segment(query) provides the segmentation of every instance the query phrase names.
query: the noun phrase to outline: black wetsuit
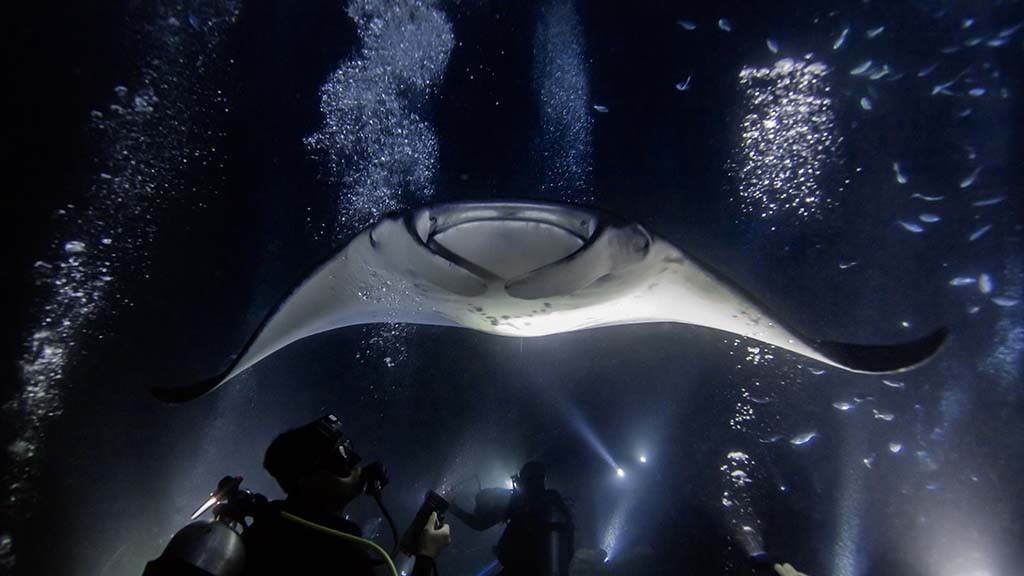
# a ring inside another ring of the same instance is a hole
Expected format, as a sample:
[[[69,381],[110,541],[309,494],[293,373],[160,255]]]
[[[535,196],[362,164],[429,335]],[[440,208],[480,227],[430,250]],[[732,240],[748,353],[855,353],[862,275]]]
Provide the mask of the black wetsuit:
[[[533,498],[518,490],[512,491],[504,509],[496,509],[500,505],[497,498],[491,498],[501,489],[488,489],[478,494],[477,507],[474,513],[470,513],[453,504],[450,510],[454,515],[476,530],[484,530],[502,521],[508,523],[495,549],[504,576],[549,576],[553,574],[568,575],[569,562],[573,554],[574,540],[574,528],[570,513],[559,493],[554,490],[545,490]],[[561,536],[557,540],[557,548],[553,548],[551,537],[557,533]],[[552,553],[557,553],[557,560],[553,562]],[[561,521],[552,521],[559,516]]]
[[[383,560],[366,547],[295,523],[280,516],[282,510],[309,521],[334,530],[361,537],[361,531],[356,524],[333,515],[314,516],[296,511],[288,501],[273,501],[268,504],[268,508],[244,534],[246,549],[246,563],[245,576],[325,575],[340,576],[372,576],[376,573],[384,574],[383,569],[376,572],[373,567],[383,565]],[[433,573],[434,563],[430,557],[418,556],[411,576],[428,576]]]

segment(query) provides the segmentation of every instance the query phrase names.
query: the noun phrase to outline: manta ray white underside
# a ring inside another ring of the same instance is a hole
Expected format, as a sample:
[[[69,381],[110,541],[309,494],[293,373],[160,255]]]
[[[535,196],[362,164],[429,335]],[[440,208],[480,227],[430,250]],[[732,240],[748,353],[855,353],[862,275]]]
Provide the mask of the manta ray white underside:
[[[158,399],[173,403],[185,402],[209,392],[271,354],[303,338],[342,327],[366,323],[393,322],[456,326],[504,336],[532,337],[605,326],[658,322],[674,322],[709,327],[758,340],[845,370],[869,373],[885,373],[911,369],[935,355],[948,334],[943,328],[913,342],[883,346],[830,343],[808,339],[785,325],[729,280],[637,224],[623,222],[603,212],[569,205],[537,202],[497,201],[449,203],[425,207],[384,219],[361,233],[304,279],[270,315],[226,372],[188,387],[153,389]]]

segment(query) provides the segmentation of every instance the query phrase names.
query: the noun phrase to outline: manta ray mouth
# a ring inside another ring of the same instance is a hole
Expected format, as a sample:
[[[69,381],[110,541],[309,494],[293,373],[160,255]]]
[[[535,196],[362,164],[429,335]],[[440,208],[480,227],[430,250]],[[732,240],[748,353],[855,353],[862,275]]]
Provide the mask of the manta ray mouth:
[[[525,202],[476,203],[468,202],[423,208],[409,215],[407,225],[432,252],[485,279],[498,279],[505,281],[519,277],[569,257],[585,246],[602,224],[597,213],[587,209]]]

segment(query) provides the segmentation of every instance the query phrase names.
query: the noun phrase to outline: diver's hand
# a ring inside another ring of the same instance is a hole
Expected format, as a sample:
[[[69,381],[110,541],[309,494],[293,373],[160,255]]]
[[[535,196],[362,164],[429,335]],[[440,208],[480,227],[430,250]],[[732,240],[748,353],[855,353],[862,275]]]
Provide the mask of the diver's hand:
[[[780,576],[808,576],[798,571],[789,563],[781,564],[775,564],[774,567],[775,572]]]
[[[451,543],[450,528],[448,524],[444,524],[439,528],[436,527],[438,521],[436,512],[432,512],[420,536],[417,546],[416,554],[432,558],[436,558],[441,551]]]

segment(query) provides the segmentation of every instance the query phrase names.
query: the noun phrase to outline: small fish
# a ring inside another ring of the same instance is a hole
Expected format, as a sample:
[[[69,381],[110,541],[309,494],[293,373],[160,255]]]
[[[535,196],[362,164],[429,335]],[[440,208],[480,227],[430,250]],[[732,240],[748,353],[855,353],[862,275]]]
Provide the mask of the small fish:
[[[1003,38],[1007,38],[1011,36],[1020,30],[1024,26],[1024,22],[1023,22],[1009,28],[1004,29],[997,34],[998,37]]]
[[[875,419],[879,419],[888,422],[894,420],[895,416],[894,414],[887,412],[882,412],[877,410],[873,410],[873,414]]]
[[[890,380],[888,379],[883,379],[882,382],[887,386],[898,389],[902,389],[905,387],[905,383],[901,381]]]
[[[979,36],[980,37],[974,37],[970,38],[963,43],[967,47],[972,47],[976,46],[981,43],[985,39]]]
[[[963,276],[959,276],[950,280],[949,283],[952,286],[960,287],[974,284],[977,280],[973,277]]]
[[[967,311],[968,314],[976,314],[980,311],[981,307],[976,305],[968,308]]]
[[[717,24],[720,29],[727,32],[732,32],[732,26],[728,19],[723,18],[718,20]]]
[[[947,46],[939,50],[942,54],[949,55],[956,53],[960,51],[960,47],[955,45],[951,46]]]
[[[773,54],[777,54],[779,50],[778,44],[772,38],[766,39],[766,44],[768,48]]]
[[[976,201],[972,203],[972,206],[979,207],[989,206],[993,205],[998,204],[1005,200],[1006,196],[1000,196]]]
[[[849,402],[841,401],[831,403],[833,407],[841,411],[848,411],[854,408],[855,406]]]
[[[780,435],[773,435],[767,438],[759,439],[759,442],[766,444],[770,443],[774,443],[784,438],[784,436]]]
[[[608,108],[602,105],[594,105],[593,108],[596,112],[602,113],[606,113],[610,110]]]
[[[921,233],[925,230],[921,226],[915,223],[902,221],[898,221],[898,224],[908,231],[914,233]]]
[[[974,162],[977,158],[977,153],[975,149],[971,146],[965,146],[965,150],[967,153],[968,160]]]
[[[986,93],[986,89],[982,87],[977,87],[968,91],[968,94],[973,97],[978,97],[982,96]]]
[[[948,89],[963,77],[971,68],[966,68],[958,74],[950,81],[933,86],[931,93],[932,96],[941,93],[945,95],[954,95],[954,93]]]
[[[834,42],[832,46],[833,50],[837,50],[843,46],[850,31],[850,29],[847,25],[841,32],[838,38]]]
[[[1000,47],[1008,43],[1010,39],[1001,37],[991,39],[986,42],[986,46],[991,47]]]
[[[894,162],[892,165],[893,170],[895,174],[896,180],[901,185],[907,183],[907,179],[905,175],[904,175],[898,162]]]
[[[860,106],[863,110],[867,111],[871,111],[873,109],[873,105],[871,101],[868,97],[862,97],[860,100]]]
[[[973,18],[964,18],[961,24],[961,29],[967,29],[974,25],[975,21]]]
[[[993,282],[990,276],[986,273],[982,273],[978,278],[978,282],[979,290],[982,294],[987,294],[991,293],[994,287]]]
[[[889,442],[889,449],[891,453],[897,454],[902,451],[903,447],[901,443],[893,442]]]
[[[190,13],[187,16],[187,20],[194,30],[199,31],[201,30],[201,25],[197,17]]]
[[[870,401],[874,400],[874,397],[870,395],[865,395],[867,396],[856,396],[854,397],[854,401],[858,404],[863,402]]]
[[[697,29],[697,24],[691,21],[685,20],[680,20],[676,23],[683,28],[688,31],[692,31]]]
[[[853,261],[849,262],[840,262],[839,264],[839,268],[844,270],[855,266],[859,263],[856,261]]]
[[[887,64],[883,64],[882,68],[870,74],[869,77],[872,80],[878,80],[886,76],[891,72],[891,68]]]
[[[822,369],[812,368],[814,367],[807,367],[808,371],[812,373],[814,375],[820,375],[825,374],[826,370]]]
[[[986,225],[971,233],[968,239],[969,242],[973,242],[979,239],[987,233],[992,227],[992,225]]]
[[[856,76],[862,75],[870,69],[872,65],[872,60],[868,60],[853,68],[849,73]]]
[[[938,63],[934,63],[917,72],[917,77],[923,77],[927,76],[937,68]]]
[[[762,405],[771,403],[773,400],[767,397],[749,396],[748,399],[753,403]]]
[[[1009,307],[1017,305],[1019,303],[1019,299],[1003,296],[998,296],[991,299],[993,303],[999,306],[1004,307]]]
[[[957,117],[960,118],[965,118],[970,115],[972,114],[973,110],[972,108],[966,108],[957,113]]]
[[[686,82],[680,82],[675,85],[675,88],[679,91],[685,91],[689,89],[692,78],[692,74],[687,77]]]
[[[982,168],[983,167],[979,166],[969,175],[960,182],[959,187],[962,189],[968,188],[974,184]]]
[[[814,431],[800,434],[791,438],[789,441],[792,445],[800,446],[798,445],[805,445],[818,435]]]
[[[871,456],[867,457],[862,460],[863,463],[867,468],[872,469],[876,457],[873,453]]]
[[[927,223],[933,223],[941,221],[941,217],[935,214],[927,213],[923,213],[918,216],[920,221]]]
[[[64,249],[66,253],[73,254],[82,253],[86,251],[86,245],[80,241],[74,240],[68,242],[64,245]]]
[[[876,28],[870,29],[866,31],[867,38],[872,39],[876,38],[879,35],[886,29],[884,25]]]
[[[925,195],[918,193],[914,193],[910,198],[915,198],[923,200],[929,202],[935,202],[943,200],[945,196],[933,196]]]

